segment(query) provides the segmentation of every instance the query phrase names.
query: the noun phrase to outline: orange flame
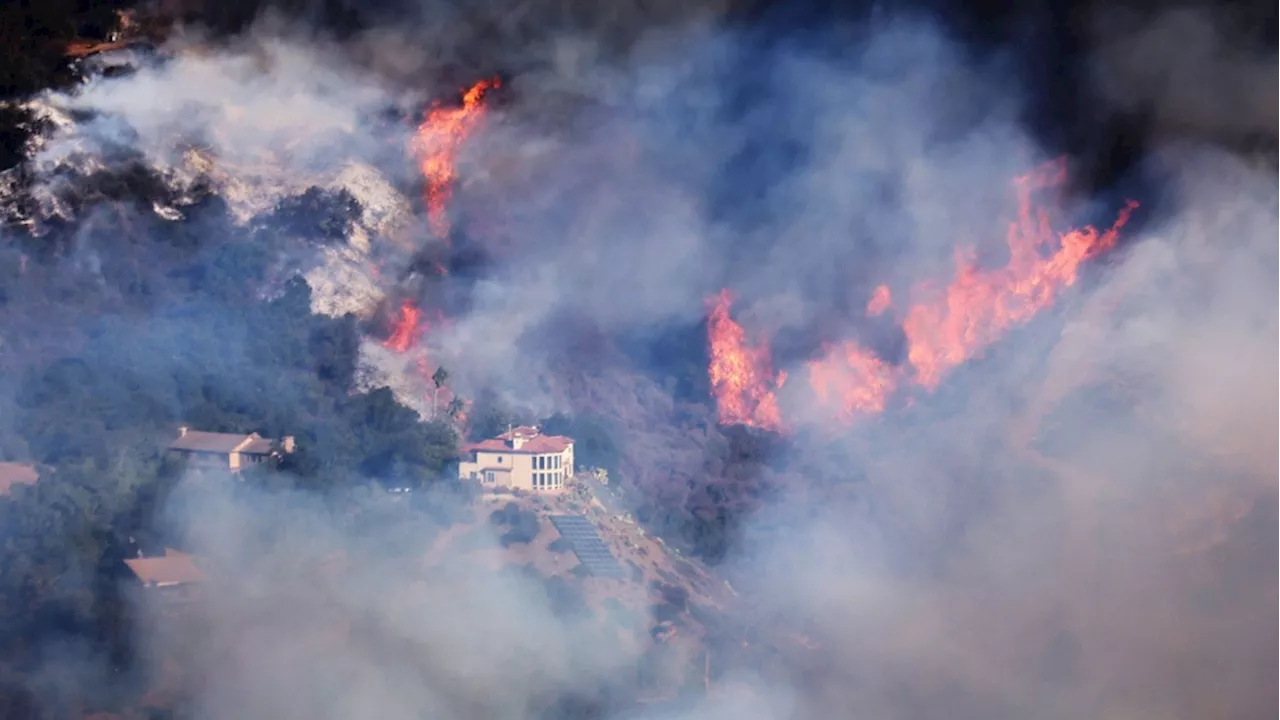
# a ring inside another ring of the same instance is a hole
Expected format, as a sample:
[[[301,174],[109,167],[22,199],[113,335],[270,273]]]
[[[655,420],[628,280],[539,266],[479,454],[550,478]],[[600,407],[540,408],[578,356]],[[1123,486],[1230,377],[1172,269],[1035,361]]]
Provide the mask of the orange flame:
[[[932,391],[947,373],[995,342],[1009,329],[1025,322],[1052,303],[1063,289],[1076,283],[1080,264],[1115,247],[1120,232],[1138,204],[1129,200],[1105,233],[1088,226],[1058,234],[1051,228],[1048,213],[1033,206],[1034,193],[1063,184],[1066,178],[1066,163],[1058,159],[1014,180],[1019,211],[1006,236],[1010,261],[1002,268],[987,271],[976,266],[973,249],[962,248],[956,252],[956,273],[950,284],[939,293],[922,284],[912,294],[922,299],[912,304],[901,317],[907,344],[907,368],[894,367],[852,340],[827,348],[825,358],[808,363],[810,385],[821,403],[834,413],[845,417],[883,412],[892,393],[908,383]],[[759,407],[778,412],[767,383],[769,363],[767,347],[753,350],[744,348],[741,329],[728,317],[727,290],[713,309],[709,323],[713,348],[711,376],[723,423],[759,423]],[[868,316],[879,316],[890,309],[893,300],[887,285],[877,286],[865,309]],[[750,399],[758,402],[755,414],[747,411]]]
[[[820,402],[828,407],[835,408],[842,417],[849,418],[861,414],[872,414],[881,412],[885,409],[888,398],[897,387],[895,368],[855,342],[847,341],[836,347],[828,349],[825,360],[809,362],[810,383]]]
[[[402,304],[400,314],[393,326],[391,334],[384,343],[385,347],[399,353],[405,353],[417,343],[425,328],[422,324],[422,312],[411,300],[407,300]]]
[[[1032,192],[1059,185],[1067,179],[1065,161],[1053,161],[1015,180],[1019,207],[1018,221],[1011,224],[1006,239],[1010,256],[1007,266],[986,272],[975,265],[972,250],[963,249],[956,252],[957,274],[945,292],[927,302],[915,303],[908,311],[902,325],[908,341],[908,360],[915,372],[915,381],[926,389],[936,388],[944,374],[999,339],[1009,328],[1025,322],[1052,303],[1060,290],[1076,283],[1079,264],[1114,247],[1120,231],[1137,205],[1131,201],[1121,210],[1111,228],[1101,234],[1092,227],[1071,230],[1059,236],[1056,250],[1046,257],[1041,249],[1054,246],[1055,232],[1051,229],[1047,212],[1033,208]]]
[[[404,354],[418,346],[431,324],[424,319],[423,311],[411,300],[406,300],[401,307],[400,313],[393,325],[392,332],[382,345],[394,352]],[[447,383],[436,385],[435,368],[430,361],[425,346],[415,352],[413,361],[416,371],[428,389],[426,395],[432,409],[431,420],[441,419],[450,410],[456,396]],[[461,410],[453,416],[452,421],[456,427],[466,428],[471,403],[463,399]],[[437,314],[437,321],[443,323],[444,319]]]
[[[781,372],[775,376],[772,370],[771,354],[767,345],[752,347],[748,345],[743,329],[731,319],[729,311],[734,299],[728,290],[723,290],[709,301],[708,333],[710,348],[709,374],[713,394],[716,398],[720,423],[748,425],[776,431],[783,429],[775,392],[786,381],[786,374]]]
[[[464,93],[462,107],[433,107],[419,126],[411,147],[419,161],[421,171],[426,181],[425,197],[428,210],[428,221],[432,231],[437,237],[446,238],[451,227],[445,208],[452,195],[453,184],[457,176],[455,161],[458,149],[474,129],[484,114],[483,97],[488,90],[499,86],[499,79],[479,81]]]

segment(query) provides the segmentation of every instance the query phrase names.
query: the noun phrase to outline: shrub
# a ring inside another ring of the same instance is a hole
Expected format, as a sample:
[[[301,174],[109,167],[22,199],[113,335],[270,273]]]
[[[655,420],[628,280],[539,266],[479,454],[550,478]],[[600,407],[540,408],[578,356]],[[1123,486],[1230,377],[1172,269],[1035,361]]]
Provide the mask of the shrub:
[[[540,532],[541,526],[537,515],[531,511],[521,511],[515,508],[513,516],[508,518],[507,523],[509,530],[499,539],[502,545],[507,548],[512,544],[531,542]],[[513,506],[509,505],[508,510]]]
[[[659,589],[664,601],[680,610],[687,608],[688,594],[687,589],[681,586],[671,585],[664,585]]]
[[[518,517],[520,513],[518,505],[514,502],[508,502],[503,508],[493,511],[490,515],[490,522],[495,525],[509,525],[514,523]]]
[[[588,609],[581,592],[562,577],[553,576],[546,579],[544,587],[549,601],[556,615],[562,617],[586,614]]]
[[[650,606],[650,613],[657,622],[675,621],[679,616],[681,609],[668,603],[655,604]]]

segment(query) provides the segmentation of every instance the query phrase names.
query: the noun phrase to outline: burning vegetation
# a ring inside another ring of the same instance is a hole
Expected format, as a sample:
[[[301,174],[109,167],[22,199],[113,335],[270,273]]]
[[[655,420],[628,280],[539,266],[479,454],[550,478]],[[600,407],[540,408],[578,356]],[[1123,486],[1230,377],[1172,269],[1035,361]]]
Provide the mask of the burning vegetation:
[[[426,286],[416,289],[430,296],[432,281],[448,275],[451,229],[449,203],[459,177],[457,161],[463,146],[485,116],[485,93],[499,86],[499,79],[477,81],[462,94],[461,106],[455,107],[436,102],[426,111],[409,144],[409,150],[416,160],[425,185],[423,201],[432,238],[422,246],[426,253],[434,246],[438,252],[417,257],[409,269],[417,270],[426,256],[425,265],[430,272],[423,277]],[[421,396],[429,403],[425,416],[432,420],[448,416],[460,428],[465,428],[467,401],[457,397],[447,385],[448,371],[432,358],[430,335],[433,325],[438,328],[445,324],[443,308],[437,305],[426,311],[415,298],[403,299],[390,323],[390,331],[380,345],[392,353],[409,359],[407,365]],[[381,270],[375,265],[374,275],[381,275]]]
[[[923,281],[913,289],[911,304],[896,313],[907,341],[906,364],[898,367],[852,339],[826,344],[822,357],[806,363],[810,387],[828,413],[847,420],[884,411],[894,393],[905,386],[934,391],[947,373],[997,341],[1012,327],[1026,322],[1052,304],[1057,295],[1077,281],[1081,264],[1112,249],[1138,203],[1128,201],[1109,228],[1101,233],[1092,227],[1056,231],[1042,197],[1066,182],[1066,161],[1057,159],[1013,181],[1019,210],[1006,235],[1008,261],[1002,268],[979,268],[972,248],[955,249],[955,276],[943,288]],[[708,326],[711,359],[709,370],[721,422],[778,430],[784,426],[776,394],[787,373],[773,374],[768,343],[746,344],[743,331],[729,316],[731,297],[727,289],[713,300]],[[866,316],[875,317],[894,311],[889,287],[879,284],[866,305]]]
[[[724,290],[709,303],[711,310],[707,323],[710,345],[710,359],[709,372],[712,390],[716,398],[720,421],[725,424],[739,424],[771,430],[781,430],[781,420],[775,392],[786,381],[786,373],[773,373],[768,345],[748,343],[743,330],[729,315],[733,297],[728,290]]]
[[[451,226],[447,208],[458,177],[456,162],[461,146],[484,118],[485,112],[484,99],[487,92],[498,86],[500,81],[496,79],[478,81],[464,92],[461,107],[435,106],[427,112],[412,141],[411,148],[418,160],[425,183],[425,199],[430,227],[437,238],[448,241]]]

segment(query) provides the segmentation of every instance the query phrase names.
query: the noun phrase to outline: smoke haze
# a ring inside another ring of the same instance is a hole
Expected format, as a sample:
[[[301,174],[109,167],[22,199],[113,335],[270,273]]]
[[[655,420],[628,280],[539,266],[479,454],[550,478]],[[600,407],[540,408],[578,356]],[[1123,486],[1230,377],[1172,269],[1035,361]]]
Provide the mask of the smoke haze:
[[[32,158],[43,217],[67,210],[68,170],[140,161],[164,175],[181,213],[183,194],[210,184],[244,222],[312,185],[349,190],[363,210],[344,244],[274,248],[281,274],[306,273],[315,312],[377,318],[389,301],[411,296],[443,312],[424,342],[460,397],[494,393],[525,414],[605,415],[621,429],[622,474],[640,511],[693,502],[713,488],[769,488],[768,499],[741,527],[721,569],[745,598],[737,622],[809,639],[766,663],[716,666],[718,690],[677,710],[641,711],[639,717],[703,717],[1252,718],[1276,714],[1277,295],[1277,189],[1274,154],[1230,152],[1218,142],[1245,136],[1275,143],[1275,52],[1232,42],[1216,17],[1173,13],[1124,19],[1100,13],[1092,51],[1072,60],[1091,72],[1097,116],[1142,115],[1142,153],[1114,185],[1076,185],[1061,199],[1072,224],[1108,227],[1127,196],[1143,204],[1118,249],[1087,266],[1056,304],[899,409],[837,426],[803,382],[787,382],[780,399],[799,427],[747,476],[725,464],[740,434],[717,426],[705,392],[707,298],[728,287],[738,296],[734,316],[750,336],[772,340],[776,365],[797,379],[828,344],[855,339],[895,365],[903,362],[901,328],[863,313],[876,284],[906,299],[920,283],[951,280],[956,246],[973,246],[985,268],[1005,263],[1004,233],[1016,210],[1011,179],[1060,152],[1026,122],[1030,99],[1010,59],[980,53],[924,17],[876,19],[851,38],[769,43],[709,21],[718,8],[669,13],[681,23],[583,21],[589,30],[504,48],[467,20],[422,5],[422,18],[331,43],[272,20],[227,43],[188,32],[130,75],[92,80],[80,93],[43,96],[40,107],[91,117],[55,129]],[[526,577],[447,563],[422,585],[384,550],[394,539],[406,557],[428,552],[438,531],[399,523],[358,533],[302,493],[216,495],[172,507],[172,518],[226,583],[175,636],[146,630],[147,648],[201,668],[196,717],[531,717],[550,710],[555,695],[621,687],[633,660],[585,618],[561,617]],[[460,67],[478,76],[504,73],[504,88],[459,156],[461,183],[448,211],[459,227],[450,247],[429,237],[409,197],[422,191],[407,151],[412,124],[374,121],[448,93]],[[421,410],[428,383],[371,334],[363,340],[364,377]],[[480,270],[427,280],[412,269],[419,254],[466,252],[484,257]],[[306,574],[332,556],[374,558],[322,580]],[[497,36],[527,38],[532,9],[506,16]],[[698,343],[668,340],[691,329]]]

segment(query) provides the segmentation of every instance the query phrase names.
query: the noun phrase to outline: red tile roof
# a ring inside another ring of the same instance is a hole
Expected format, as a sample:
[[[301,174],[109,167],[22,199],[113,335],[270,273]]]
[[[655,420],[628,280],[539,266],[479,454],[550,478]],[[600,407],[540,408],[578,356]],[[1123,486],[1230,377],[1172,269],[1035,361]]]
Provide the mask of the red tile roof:
[[[191,555],[167,548],[165,556],[158,557],[125,559],[125,563],[144,584],[161,586],[200,582],[204,581],[205,576],[196,564]]]
[[[475,443],[466,444],[461,448],[464,453],[479,451],[488,452],[501,452],[513,454],[544,454],[559,453],[564,451],[573,444],[573,439],[565,436],[539,436],[527,437],[519,449],[512,448],[508,441],[500,438],[494,438]]]
[[[534,426],[517,426],[506,433],[500,434],[497,438],[505,440],[510,440],[514,436],[526,438],[531,438],[539,435],[540,431],[538,427]]]
[[[0,495],[9,495],[14,485],[34,485],[39,479],[39,474],[33,465],[29,464],[9,462],[0,462]]]

